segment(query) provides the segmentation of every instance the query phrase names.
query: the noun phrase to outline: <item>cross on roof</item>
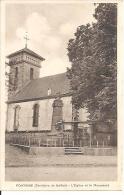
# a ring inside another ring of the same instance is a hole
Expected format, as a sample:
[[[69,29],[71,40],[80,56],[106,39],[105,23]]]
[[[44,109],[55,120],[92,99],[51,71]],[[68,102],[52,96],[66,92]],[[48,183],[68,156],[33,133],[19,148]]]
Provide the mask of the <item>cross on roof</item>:
[[[27,44],[28,40],[31,40],[28,38],[27,31],[26,34],[24,37],[25,41],[26,41],[25,44],[25,48],[27,48]]]

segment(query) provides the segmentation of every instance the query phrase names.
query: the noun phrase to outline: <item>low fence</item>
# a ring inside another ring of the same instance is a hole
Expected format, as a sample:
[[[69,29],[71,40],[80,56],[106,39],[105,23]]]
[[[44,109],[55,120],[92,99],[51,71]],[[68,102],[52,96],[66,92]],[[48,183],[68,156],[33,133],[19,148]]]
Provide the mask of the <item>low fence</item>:
[[[5,139],[6,137],[6,143],[18,145],[33,147],[74,147],[74,140],[72,134],[73,133],[68,133],[68,135],[66,131],[66,134],[62,136],[51,136],[50,137],[49,132],[39,132],[35,133],[31,132],[9,132],[11,133],[6,133]],[[91,141],[90,140],[88,137],[84,137],[80,139],[79,138],[77,145],[75,146],[82,147],[87,146],[97,148],[104,148],[109,147],[109,144],[107,140],[105,142],[104,140],[101,142],[97,141],[96,139]]]
[[[28,136],[14,136],[11,141],[10,143],[12,144],[16,144],[28,146],[43,147],[59,147],[74,146],[74,145],[73,141],[68,141],[67,139],[59,138],[49,138],[45,139],[41,138],[37,138]]]
[[[7,133],[6,136],[6,143],[13,144],[23,145],[27,146],[42,147],[72,147],[74,146],[74,141],[70,138],[72,137],[67,136],[61,137],[55,137],[42,135],[42,132],[40,136],[32,133],[15,133],[17,134],[11,133]],[[80,145],[81,147],[83,143],[80,143]]]

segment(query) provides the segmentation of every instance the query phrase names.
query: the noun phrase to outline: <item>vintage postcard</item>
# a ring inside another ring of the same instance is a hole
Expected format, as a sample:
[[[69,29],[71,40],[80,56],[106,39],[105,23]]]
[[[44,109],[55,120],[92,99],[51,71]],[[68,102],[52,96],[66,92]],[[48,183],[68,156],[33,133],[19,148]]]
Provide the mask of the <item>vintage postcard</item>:
[[[1,18],[1,30],[0,34],[1,38],[1,68],[1,104],[0,161],[0,169],[1,189],[6,190],[89,190],[121,190],[122,182],[122,124],[123,120],[122,113],[122,101],[123,93],[121,93],[122,75],[123,70],[121,62],[123,56],[121,47],[123,27],[122,23],[123,1],[73,1],[69,0],[65,1],[60,0],[56,1],[39,1],[29,0],[25,1],[17,0],[3,0],[0,2]]]

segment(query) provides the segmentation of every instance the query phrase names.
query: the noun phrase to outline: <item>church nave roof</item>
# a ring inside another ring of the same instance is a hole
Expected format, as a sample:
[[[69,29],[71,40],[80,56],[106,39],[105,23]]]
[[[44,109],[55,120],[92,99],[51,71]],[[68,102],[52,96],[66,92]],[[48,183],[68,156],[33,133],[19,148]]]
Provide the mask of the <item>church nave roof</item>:
[[[15,95],[8,100],[8,103],[21,102],[30,101],[38,99],[48,99],[56,97],[57,95],[64,96],[70,95],[70,82],[66,75],[66,73],[60,73],[62,74],[58,74],[50,76],[42,77],[38,79],[35,79],[33,80],[29,83],[20,91]],[[50,93],[47,92],[49,91]]]

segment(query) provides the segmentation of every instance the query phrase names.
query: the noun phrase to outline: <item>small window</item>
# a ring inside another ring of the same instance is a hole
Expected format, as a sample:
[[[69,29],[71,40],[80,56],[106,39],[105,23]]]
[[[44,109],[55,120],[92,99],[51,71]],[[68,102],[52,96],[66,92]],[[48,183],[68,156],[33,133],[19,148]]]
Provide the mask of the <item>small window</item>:
[[[39,105],[37,104],[36,103],[33,107],[33,127],[38,127],[39,115]]]
[[[18,78],[18,67],[16,67],[15,70],[15,78]]]
[[[32,80],[34,75],[33,76],[34,72],[33,68],[30,68],[30,80]]]
[[[52,89],[48,88],[48,96],[51,95],[51,90]]]

